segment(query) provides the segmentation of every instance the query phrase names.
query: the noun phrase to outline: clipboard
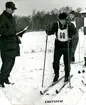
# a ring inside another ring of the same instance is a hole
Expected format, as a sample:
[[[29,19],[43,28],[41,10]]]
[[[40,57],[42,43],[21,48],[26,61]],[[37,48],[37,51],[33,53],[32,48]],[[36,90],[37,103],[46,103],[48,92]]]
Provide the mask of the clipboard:
[[[17,33],[15,34],[18,35],[22,33],[27,30],[29,26],[25,27],[22,31],[20,31]]]

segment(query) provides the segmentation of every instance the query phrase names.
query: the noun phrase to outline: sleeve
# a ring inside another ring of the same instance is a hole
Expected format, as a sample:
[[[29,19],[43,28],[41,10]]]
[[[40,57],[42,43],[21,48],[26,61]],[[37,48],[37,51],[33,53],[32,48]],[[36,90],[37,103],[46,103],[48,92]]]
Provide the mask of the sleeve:
[[[77,33],[77,29],[74,25],[73,23],[70,23],[69,27],[70,31],[71,37],[75,35]]]
[[[46,31],[47,35],[51,35],[55,33],[58,28],[58,24],[56,23],[52,24],[50,24],[46,27]]]
[[[11,27],[7,27],[5,20],[3,16],[0,16],[0,34],[4,36],[11,36],[16,34],[15,29],[14,31]]]

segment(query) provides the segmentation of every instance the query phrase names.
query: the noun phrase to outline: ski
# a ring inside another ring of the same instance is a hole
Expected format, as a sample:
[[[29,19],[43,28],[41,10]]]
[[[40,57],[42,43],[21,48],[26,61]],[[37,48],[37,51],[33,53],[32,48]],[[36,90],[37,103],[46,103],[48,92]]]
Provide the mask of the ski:
[[[56,94],[60,93],[61,91],[66,85],[69,81],[68,81],[64,83],[58,91],[56,88]],[[72,74],[69,79],[70,79],[74,76]]]
[[[81,80],[82,83],[85,87],[86,85],[86,83],[83,82],[85,81]]]
[[[16,83],[10,83],[10,85],[14,85]]]
[[[69,64],[74,64],[83,63],[85,61],[76,61],[78,62],[73,62]],[[64,66],[64,63],[60,63],[61,66]]]
[[[71,64],[75,64],[82,63],[85,61],[79,61],[75,62],[71,62]]]
[[[8,83],[10,84],[6,83],[6,84],[10,85],[14,85],[16,83],[12,82]]]
[[[7,85],[14,85],[16,83],[10,83]],[[5,88],[5,86],[2,86],[0,83],[0,87]],[[7,83],[6,82],[6,84],[7,84]]]
[[[54,82],[45,89],[46,90],[40,91],[41,96],[42,95],[43,95],[52,87],[56,84],[60,82],[65,76],[62,76],[62,77],[57,80],[59,81]]]

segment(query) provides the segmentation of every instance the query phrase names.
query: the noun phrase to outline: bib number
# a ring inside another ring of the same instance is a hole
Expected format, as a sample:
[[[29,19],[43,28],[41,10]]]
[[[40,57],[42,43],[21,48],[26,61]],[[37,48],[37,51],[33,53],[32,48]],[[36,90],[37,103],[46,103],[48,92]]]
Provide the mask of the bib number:
[[[65,33],[63,32],[64,33],[60,32],[60,38],[66,39],[65,38]]]

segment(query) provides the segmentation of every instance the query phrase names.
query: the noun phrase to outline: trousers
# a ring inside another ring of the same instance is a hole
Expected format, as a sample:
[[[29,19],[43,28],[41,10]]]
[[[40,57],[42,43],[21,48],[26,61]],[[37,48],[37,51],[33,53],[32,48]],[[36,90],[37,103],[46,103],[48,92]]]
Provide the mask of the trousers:
[[[64,67],[65,73],[65,77],[69,77],[70,69],[70,65],[71,53],[72,47],[69,48],[69,52],[67,46],[64,48],[58,48],[60,47],[56,48],[55,46],[54,51],[54,55],[53,66],[54,72],[57,77],[59,77],[59,73],[60,65],[59,66],[60,62],[60,59],[63,54]]]
[[[10,75],[11,72],[15,62],[15,57],[10,57],[6,56],[1,53],[2,64],[0,74],[0,82],[2,83],[6,80],[7,80]]]

